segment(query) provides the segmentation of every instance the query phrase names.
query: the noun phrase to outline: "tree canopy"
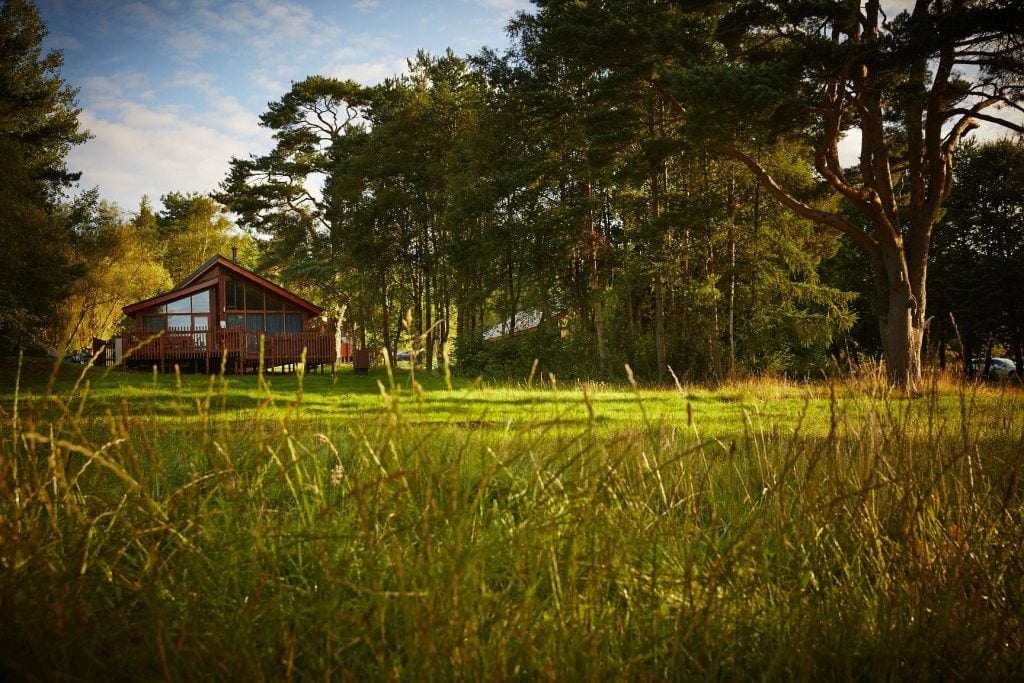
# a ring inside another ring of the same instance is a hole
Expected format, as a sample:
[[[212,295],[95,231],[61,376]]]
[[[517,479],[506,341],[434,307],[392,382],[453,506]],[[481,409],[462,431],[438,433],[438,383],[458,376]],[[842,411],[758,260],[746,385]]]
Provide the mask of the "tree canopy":
[[[984,120],[1019,132],[1024,129],[1012,115],[1024,102],[1024,10],[1013,0],[917,0],[909,10],[888,18],[879,0],[853,1],[752,0],[732,3],[683,3],[714,19],[714,31],[706,34],[712,59],[679,63],[665,61],[656,74],[686,117],[689,133],[710,141],[719,152],[745,164],[776,199],[796,214],[841,233],[858,245],[876,272],[879,324],[890,377],[897,384],[913,387],[919,377],[921,348],[926,326],[927,277],[932,231],[952,191],[954,152],[964,136]],[[823,182],[855,209],[852,217],[810,205],[765,168],[751,148],[755,140],[800,139],[808,146],[807,159]],[[859,138],[858,164],[844,169],[839,150],[841,139],[854,132]]]
[[[45,317],[66,330],[108,330],[113,299],[87,296],[126,275],[96,255],[109,245],[139,255],[152,271],[128,279],[151,288],[182,278],[211,254],[242,245],[245,259],[322,302],[358,344],[388,349],[415,346],[428,369],[454,353],[463,372],[520,375],[539,358],[542,371],[579,377],[624,377],[627,364],[635,376],[662,381],[676,377],[718,381],[747,372],[822,373],[847,333],[860,338],[860,351],[883,350],[891,382],[913,390],[918,380],[930,321],[954,311],[974,334],[1020,347],[1017,307],[966,303],[963,273],[984,262],[986,281],[1012,280],[1018,264],[1011,196],[980,193],[1021,162],[1015,148],[959,147],[981,123],[1024,133],[1024,8],[1011,0],[920,0],[892,15],[879,0],[584,0],[540,0],[508,24],[509,49],[468,56],[416,54],[405,72],[373,87],[317,74],[295,82],[259,118],[275,139],[270,152],[234,159],[217,195],[166,193],[158,213],[145,202],[129,222],[88,194],[70,203],[61,195],[76,176],[63,166],[67,149],[88,137],[78,129],[74,92],[59,78],[60,54],[41,54],[42,24],[30,2],[7,0],[1,9],[0,164],[12,202],[0,209],[0,234],[12,263],[0,275],[3,336],[24,336]],[[77,296],[67,296],[67,283],[82,275],[85,262],[95,265]],[[935,271],[937,302],[928,301],[929,268]],[[22,224],[37,225],[31,237],[14,241]],[[870,317],[876,319],[875,344],[865,339]],[[933,337],[944,341],[947,330],[936,322]],[[16,261],[38,251],[30,268]],[[31,294],[14,282],[33,282]]]
[[[3,0],[0,4],[0,196],[0,348],[7,350],[42,346],[41,330],[76,278],[85,271],[85,266],[75,260],[71,247],[74,237],[73,227],[58,207],[64,191],[79,176],[67,170],[64,159],[71,147],[85,141],[89,135],[79,128],[75,91],[66,85],[58,73],[63,60],[59,52],[42,53],[41,43],[47,31],[34,5],[26,0]]]

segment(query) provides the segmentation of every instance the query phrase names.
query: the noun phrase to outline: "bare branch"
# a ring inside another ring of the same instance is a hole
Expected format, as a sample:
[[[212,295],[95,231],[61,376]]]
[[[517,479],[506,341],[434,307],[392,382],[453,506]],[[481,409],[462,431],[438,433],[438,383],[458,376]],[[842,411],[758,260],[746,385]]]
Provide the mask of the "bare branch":
[[[969,109],[954,109],[943,112],[943,121],[961,115],[960,119],[953,127],[947,135],[942,145],[943,153],[949,155],[966,133],[977,126],[974,118],[980,118],[980,111],[999,102],[998,98],[991,98],[979,102]]]
[[[1003,118],[985,114],[976,113],[970,116],[972,118],[996,124],[1004,127],[1015,132],[1024,134],[1024,125],[1018,124]]]

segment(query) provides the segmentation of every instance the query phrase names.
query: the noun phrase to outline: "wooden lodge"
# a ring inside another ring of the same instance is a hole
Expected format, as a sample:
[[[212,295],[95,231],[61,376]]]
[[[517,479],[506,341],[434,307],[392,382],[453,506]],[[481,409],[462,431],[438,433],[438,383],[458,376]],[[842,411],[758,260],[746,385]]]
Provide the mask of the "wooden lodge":
[[[219,254],[208,260],[169,292],[123,307],[124,314],[134,320],[134,328],[106,343],[106,350],[98,362],[108,365],[123,363],[126,367],[147,368],[157,367],[161,372],[171,370],[177,365],[182,371],[219,372],[224,362],[226,371],[240,373],[254,371],[262,364],[264,368],[293,368],[301,362],[304,350],[306,367],[312,370],[332,366],[338,359],[335,336],[324,321],[322,309]]]

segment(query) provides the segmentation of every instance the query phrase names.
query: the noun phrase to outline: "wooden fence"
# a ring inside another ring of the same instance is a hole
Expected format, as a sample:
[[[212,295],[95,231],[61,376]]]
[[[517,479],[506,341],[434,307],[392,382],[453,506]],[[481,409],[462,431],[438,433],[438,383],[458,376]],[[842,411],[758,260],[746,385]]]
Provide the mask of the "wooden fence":
[[[243,372],[257,367],[262,359],[263,368],[293,366],[301,362],[304,349],[306,367],[319,367],[333,365],[338,359],[334,334],[303,333],[294,334],[265,335],[238,328],[205,331],[171,330],[149,336],[128,332],[121,334],[121,351],[126,365],[149,367],[156,366],[162,371],[171,369],[175,364],[209,372],[219,370],[222,362],[226,362],[226,370],[234,372]],[[97,360],[97,364],[112,365],[118,362],[113,351],[116,340],[106,341],[106,351]]]

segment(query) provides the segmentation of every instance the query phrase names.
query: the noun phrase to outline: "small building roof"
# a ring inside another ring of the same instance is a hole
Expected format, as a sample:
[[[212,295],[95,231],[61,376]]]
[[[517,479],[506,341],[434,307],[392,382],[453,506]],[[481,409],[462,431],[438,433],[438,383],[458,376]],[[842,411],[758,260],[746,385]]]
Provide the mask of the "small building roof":
[[[512,324],[514,319],[514,330],[516,334],[530,331],[537,328],[543,320],[543,312],[537,309],[516,312],[514,317],[507,320],[484,331],[483,336],[484,340],[498,339],[508,335],[513,326]],[[565,316],[564,312],[552,316],[550,320],[559,320]]]
[[[323,315],[323,309],[259,275],[220,255],[216,254],[201,265],[173,289],[166,293],[128,305],[123,308],[124,315],[130,315],[151,306],[205,289],[217,283],[216,279],[201,280],[202,276],[211,270],[214,266],[219,265],[243,279],[248,280],[267,289],[293,303],[315,316]]]

